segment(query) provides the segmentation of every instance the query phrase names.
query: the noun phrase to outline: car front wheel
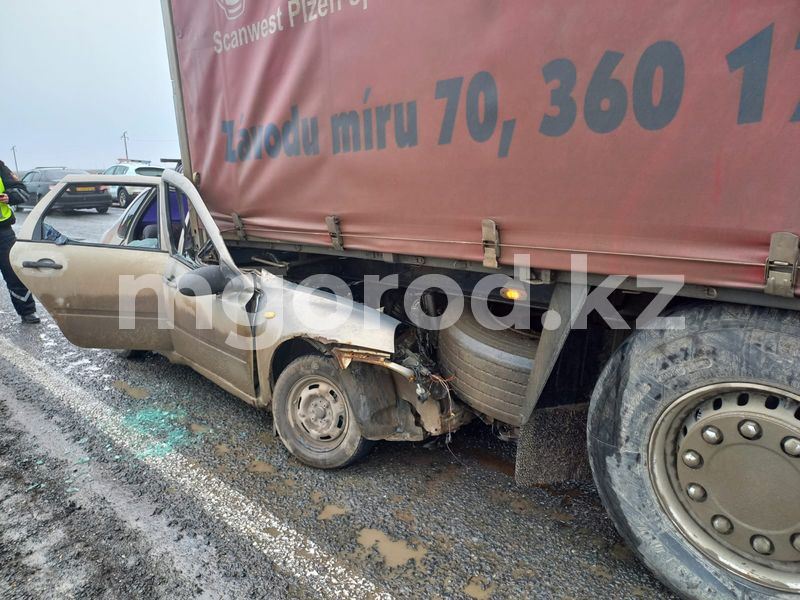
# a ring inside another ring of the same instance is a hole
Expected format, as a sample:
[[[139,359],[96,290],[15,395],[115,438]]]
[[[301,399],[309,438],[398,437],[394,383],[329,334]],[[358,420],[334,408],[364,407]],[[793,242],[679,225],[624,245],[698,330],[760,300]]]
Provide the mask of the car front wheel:
[[[278,433],[286,448],[301,461],[311,466],[324,469],[335,469],[349,465],[366,455],[374,444],[362,437],[360,427],[355,416],[352,398],[369,397],[374,391],[369,389],[365,378],[359,377],[359,369],[364,365],[352,365],[347,371],[340,368],[333,358],[313,355],[300,357],[288,365],[278,378],[273,392],[273,416]]]

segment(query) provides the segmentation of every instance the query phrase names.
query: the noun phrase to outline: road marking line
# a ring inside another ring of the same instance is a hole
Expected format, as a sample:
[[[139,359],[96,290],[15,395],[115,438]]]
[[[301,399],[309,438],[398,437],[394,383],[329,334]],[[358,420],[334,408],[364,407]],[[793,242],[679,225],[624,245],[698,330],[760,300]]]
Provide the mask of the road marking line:
[[[239,534],[251,540],[254,546],[273,562],[280,571],[295,578],[322,597],[367,598],[393,598],[389,593],[380,590],[370,581],[348,569],[334,557],[324,552],[310,539],[290,526],[261,505],[251,500],[206,470],[193,465],[180,454],[172,453],[162,456],[150,456],[143,452],[148,442],[147,437],[124,427],[122,413],[95,398],[92,394],[65,376],[14,345],[6,338],[0,337],[0,353],[5,361],[28,379],[44,388],[70,410],[90,422],[118,446],[129,452],[192,497],[210,514]]]

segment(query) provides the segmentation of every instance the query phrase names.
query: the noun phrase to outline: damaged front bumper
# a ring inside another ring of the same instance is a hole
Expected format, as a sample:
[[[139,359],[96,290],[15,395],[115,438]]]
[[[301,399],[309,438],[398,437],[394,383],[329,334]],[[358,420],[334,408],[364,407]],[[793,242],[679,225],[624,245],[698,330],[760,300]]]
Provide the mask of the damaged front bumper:
[[[413,421],[405,418],[403,423],[398,422],[398,426],[393,434],[379,438],[394,441],[420,441],[430,436],[436,436],[454,432],[473,418],[473,413],[464,405],[454,399],[446,380],[430,371],[412,352],[406,351],[403,364],[393,361],[391,355],[369,350],[337,347],[330,350],[342,369],[346,369],[354,362],[365,363],[386,368],[391,372],[397,397],[398,406],[405,404],[410,408]],[[406,413],[400,409],[399,415]]]

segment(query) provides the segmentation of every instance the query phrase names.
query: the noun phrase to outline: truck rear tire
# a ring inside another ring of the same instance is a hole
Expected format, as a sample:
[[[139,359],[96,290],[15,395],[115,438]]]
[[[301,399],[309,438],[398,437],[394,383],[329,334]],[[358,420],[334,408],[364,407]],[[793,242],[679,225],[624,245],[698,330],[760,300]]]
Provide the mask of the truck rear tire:
[[[286,367],[277,379],[273,393],[273,416],[278,433],[286,448],[303,463],[322,469],[335,469],[348,466],[368,454],[375,443],[362,437],[351,398],[369,397],[370,391],[360,379],[347,370],[342,370],[333,358],[312,355],[297,358]]]
[[[658,578],[682,596],[694,598],[796,598],[800,590],[800,436],[800,318],[794,313],[752,307],[717,304],[694,306],[671,315],[685,318],[685,330],[638,331],[617,350],[600,377],[591,400],[588,428],[589,456],[597,489],[620,534]]]

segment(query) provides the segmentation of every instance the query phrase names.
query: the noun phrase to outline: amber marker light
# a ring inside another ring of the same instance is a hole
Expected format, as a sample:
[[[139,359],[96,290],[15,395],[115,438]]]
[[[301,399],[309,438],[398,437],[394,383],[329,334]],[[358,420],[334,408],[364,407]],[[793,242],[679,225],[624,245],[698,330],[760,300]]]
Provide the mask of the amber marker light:
[[[500,296],[507,300],[514,301],[523,300],[527,298],[527,294],[522,290],[518,288],[505,287],[500,290]]]

